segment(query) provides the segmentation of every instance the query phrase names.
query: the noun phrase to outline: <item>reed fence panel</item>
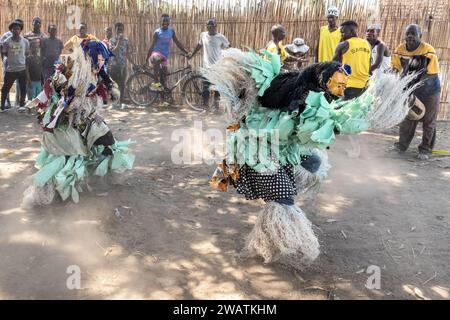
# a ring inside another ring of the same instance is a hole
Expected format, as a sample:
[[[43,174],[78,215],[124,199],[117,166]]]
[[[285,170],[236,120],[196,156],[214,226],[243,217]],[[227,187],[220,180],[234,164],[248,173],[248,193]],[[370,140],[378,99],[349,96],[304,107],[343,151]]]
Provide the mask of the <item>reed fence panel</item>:
[[[197,43],[200,32],[205,30],[205,23],[208,18],[215,17],[218,22],[218,30],[226,36],[234,47],[259,49],[265,47],[270,38],[270,29],[273,24],[282,23],[287,29],[286,44],[296,37],[302,37],[310,47],[309,55],[312,61],[315,54],[319,32],[319,27],[326,24],[325,11],[327,6],[332,1],[324,0],[192,0],[185,1],[177,0],[164,1],[160,0],[60,0],[26,0],[20,1],[0,0],[0,31],[6,32],[9,22],[18,17],[25,21],[25,31],[30,30],[33,17],[38,16],[42,19],[44,32],[51,22],[59,26],[59,35],[64,41],[77,32],[67,23],[74,20],[70,9],[76,6],[80,9],[80,22],[88,23],[88,31],[103,39],[105,27],[120,21],[124,23],[126,33],[136,50],[132,58],[135,63],[143,63],[152,38],[153,30],[158,28],[161,13],[169,13],[178,38],[182,41],[188,50],[193,50]],[[333,0],[341,10],[340,22],[349,19],[357,21],[360,26],[359,36],[363,37],[366,26],[372,22],[380,23],[382,27],[381,37],[393,51],[402,41],[405,28],[409,23],[417,23],[423,27],[423,40],[434,46],[438,52],[441,70],[440,75],[443,88],[439,118],[443,120],[450,118],[450,2],[446,0],[363,0]],[[172,69],[186,65],[184,58],[177,54],[179,50],[174,46],[170,64]],[[201,53],[193,59],[192,64],[198,69],[201,64]],[[0,72],[0,83],[3,79]]]

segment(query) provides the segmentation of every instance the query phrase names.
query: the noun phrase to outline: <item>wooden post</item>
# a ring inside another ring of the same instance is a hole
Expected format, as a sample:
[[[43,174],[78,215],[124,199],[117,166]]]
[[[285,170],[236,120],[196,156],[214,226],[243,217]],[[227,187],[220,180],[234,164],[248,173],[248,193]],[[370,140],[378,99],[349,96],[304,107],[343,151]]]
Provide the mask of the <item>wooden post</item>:
[[[432,30],[432,23],[433,25],[432,19],[433,21],[433,16],[430,14],[427,21],[427,42],[430,42],[431,38]]]

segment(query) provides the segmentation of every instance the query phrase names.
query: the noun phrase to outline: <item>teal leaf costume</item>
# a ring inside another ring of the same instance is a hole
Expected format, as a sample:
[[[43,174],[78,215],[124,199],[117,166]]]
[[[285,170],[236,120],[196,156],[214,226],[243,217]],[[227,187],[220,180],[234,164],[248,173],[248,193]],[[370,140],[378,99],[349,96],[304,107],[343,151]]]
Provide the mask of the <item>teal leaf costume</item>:
[[[243,52],[237,49],[224,50],[221,60],[202,73],[219,93],[230,119],[227,134],[227,157],[214,173],[209,185],[224,191],[231,185],[248,199],[263,199],[266,204],[246,242],[244,252],[250,256],[262,256],[265,262],[278,261],[300,269],[315,260],[319,253],[319,244],[309,221],[301,209],[295,205],[295,196],[310,188],[315,188],[326,177],[328,168],[325,150],[334,143],[337,134],[356,134],[372,128],[377,129],[389,128],[403,120],[407,112],[406,101],[410,92],[407,86],[410,79],[403,79],[391,74],[382,75],[373,81],[362,95],[355,99],[344,101],[333,95],[337,92],[329,90],[328,83],[335,73],[348,70],[336,62],[313,64],[298,72],[280,73],[280,58],[262,49],[262,56],[253,51]]]
[[[98,112],[101,107],[101,101],[105,99],[118,100],[118,87],[110,80],[103,65],[98,74],[92,71],[92,67],[101,67],[96,65],[91,65],[90,51],[83,52],[83,43],[72,54],[63,56],[63,62],[57,66],[57,71],[51,78],[46,80],[43,92],[32,102],[37,108],[39,121],[43,129],[41,151],[37,157],[35,166],[38,170],[34,177],[33,185],[24,192],[24,204],[29,206],[50,204],[57,193],[63,201],[70,199],[77,204],[84,185],[87,186],[87,178],[92,175],[104,176],[111,172],[122,173],[126,170],[132,169],[135,157],[131,152],[129,147],[133,140],[119,141],[114,138],[109,128]],[[85,46],[104,48],[101,44],[91,40]],[[108,56],[108,52],[104,50],[100,52]]]

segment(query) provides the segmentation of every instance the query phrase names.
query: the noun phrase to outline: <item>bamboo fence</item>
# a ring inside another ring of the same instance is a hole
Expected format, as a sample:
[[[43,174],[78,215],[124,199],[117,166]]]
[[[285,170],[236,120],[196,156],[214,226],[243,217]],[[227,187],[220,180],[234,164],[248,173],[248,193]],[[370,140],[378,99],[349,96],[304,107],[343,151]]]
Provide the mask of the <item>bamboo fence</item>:
[[[114,0],[26,0],[20,1],[0,0],[0,31],[7,31],[8,23],[18,17],[25,21],[25,31],[30,30],[33,17],[38,16],[43,20],[43,32],[51,22],[58,25],[60,38],[64,41],[77,32],[67,26],[72,16],[71,7],[78,6],[81,15],[79,21],[88,23],[88,32],[102,39],[105,27],[120,21],[125,24],[125,31],[134,48],[133,59],[135,63],[143,63],[154,31],[159,25],[159,18],[162,13],[169,13],[178,38],[191,52],[197,43],[199,33],[205,29],[205,21],[211,17],[217,18],[219,32],[223,33],[234,47],[259,49],[265,47],[270,38],[270,29],[273,24],[280,23],[287,28],[286,44],[296,37],[303,37],[311,49],[309,53],[312,59],[315,54],[319,32],[319,27],[326,24],[325,13],[326,7],[332,3],[337,4],[341,11],[339,22],[350,19],[357,21],[360,26],[359,36],[364,37],[364,30],[369,23],[376,22],[382,25],[381,37],[392,51],[402,42],[405,27],[410,23],[416,23],[422,26],[423,40],[434,46],[438,53],[441,71],[440,76],[443,88],[439,120],[450,120],[450,0],[338,0],[334,1],[324,0],[215,0],[126,0],[122,1]],[[177,55],[180,51],[174,46],[170,64],[173,69],[183,66],[186,62],[181,56]],[[192,63],[197,69],[201,63],[201,53],[193,59]]]

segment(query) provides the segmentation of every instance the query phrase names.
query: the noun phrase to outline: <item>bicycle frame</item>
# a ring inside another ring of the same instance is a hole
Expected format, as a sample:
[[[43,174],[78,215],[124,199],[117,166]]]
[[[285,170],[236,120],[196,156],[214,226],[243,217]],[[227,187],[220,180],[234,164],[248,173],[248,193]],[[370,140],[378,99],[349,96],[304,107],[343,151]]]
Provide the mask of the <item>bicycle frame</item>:
[[[180,69],[173,72],[168,73],[166,76],[169,76],[185,72],[181,78],[171,87],[168,88],[171,92],[187,77],[191,74],[193,73],[192,69],[190,65],[187,65],[189,66]]]
[[[165,90],[157,91],[153,93],[163,97],[163,99],[169,95],[171,100],[174,89],[181,85],[185,81],[194,74],[196,73],[192,70],[192,66],[188,62],[186,66],[182,67],[179,69],[172,72],[166,72],[166,80],[170,76],[180,74],[180,79],[176,83],[172,85],[166,81],[166,86]],[[133,73],[132,78],[135,74],[142,73],[150,75],[151,78],[156,79],[154,73],[154,68],[146,64],[144,65],[138,65],[131,62],[133,66]],[[147,83],[143,85],[146,87],[150,87],[151,83]]]

